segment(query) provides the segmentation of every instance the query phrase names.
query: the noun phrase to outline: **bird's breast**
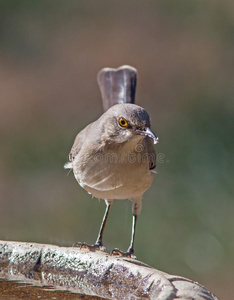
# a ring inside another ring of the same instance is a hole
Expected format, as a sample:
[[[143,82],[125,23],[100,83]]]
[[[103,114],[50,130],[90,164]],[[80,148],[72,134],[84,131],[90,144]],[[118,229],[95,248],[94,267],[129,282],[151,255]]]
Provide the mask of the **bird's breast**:
[[[142,196],[144,192],[148,189],[152,182],[154,174],[149,169],[148,153],[140,142],[133,147],[126,146],[115,148],[107,147],[88,155],[81,155],[76,158],[73,164],[74,175],[82,187],[94,196],[98,198],[111,199],[121,199],[132,198]]]

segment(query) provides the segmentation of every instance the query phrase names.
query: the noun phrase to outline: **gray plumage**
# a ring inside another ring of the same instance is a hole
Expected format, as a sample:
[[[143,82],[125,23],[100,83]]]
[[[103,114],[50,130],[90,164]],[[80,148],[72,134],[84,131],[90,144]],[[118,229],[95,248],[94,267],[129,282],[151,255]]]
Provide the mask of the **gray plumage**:
[[[133,203],[132,207],[132,211],[134,218],[132,240],[128,253],[133,254],[133,244],[135,231],[136,217],[140,214],[142,196],[152,183],[155,172],[153,170],[156,165],[156,154],[154,148],[154,143],[157,143],[158,139],[151,130],[150,118],[147,112],[140,106],[133,104],[134,100],[136,83],[136,70],[131,67],[125,66],[115,70],[107,68],[100,71],[98,77],[98,81],[102,92],[104,109],[107,109],[100,118],[83,129],[77,136],[69,155],[69,162],[64,167],[73,169],[74,175],[79,184],[89,193],[98,198],[106,199],[107,209],[98,239],[95,245],[102,246],[102,235],[109,209],[114,199],[131,199]]]
[[[97,198],[108,199],[124,199],[129,198],[140,203],[140,199],[133,199],[141,197],[151,184],[153,177],[151,170],[156,164],[156,157],[153,145],[153,140],[147,136],[138,134],[125,128],[121,128],[118,124],[118,118],[123,117],[128,120],[132,127],[141,128],[150,127],[149,117],[146,111],[137,105],[131,104],[119,104],[112,107],[97,120],[89,125],[77,135],[69,156],[71,161],[75,177],[82,187]]]
[[[116,69],[110,68],[103,68],[98,74],[97,79],[100,89],[102,97],[104,111],[105,111],[115,104],[128,103],[135,103],[135,97],[137,78],[137,70],[130,66],[123,66]]]

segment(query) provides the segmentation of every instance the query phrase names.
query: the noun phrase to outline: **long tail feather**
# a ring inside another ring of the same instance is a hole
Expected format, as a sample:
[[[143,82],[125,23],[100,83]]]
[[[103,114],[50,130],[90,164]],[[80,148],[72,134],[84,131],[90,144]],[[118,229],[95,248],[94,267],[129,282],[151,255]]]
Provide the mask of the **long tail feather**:
[[[105,68],[101,70],[98,74],[97,78],[98,82],[101,92],[103,103],[104,112],[105,111],[115,104],[126,103],[135,103],[135,97],[137,78],[137,70],[130,66],[125,65],[116,69],[110,68]]]

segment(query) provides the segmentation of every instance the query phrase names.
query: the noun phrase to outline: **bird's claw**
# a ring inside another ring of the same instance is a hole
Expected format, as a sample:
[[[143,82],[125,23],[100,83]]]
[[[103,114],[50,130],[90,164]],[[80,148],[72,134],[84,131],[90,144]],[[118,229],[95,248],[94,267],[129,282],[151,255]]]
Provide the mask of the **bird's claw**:
[[[81,249],[86,249],[92,251],[99,251],[106,252],[106,248],[102,245],[95,244],[93,245],[89,245],[83,242],[84,243],[78,242],[75,243],[71,246],[74,247],[79,247]]]
[[[136,257],[133,253],[133,251],[129,251],[129,250],[126,252],[124,252],[118,249],[113,249],[111,253],[109,253],[113,256],[118,256],[130,258],[136,259]]]

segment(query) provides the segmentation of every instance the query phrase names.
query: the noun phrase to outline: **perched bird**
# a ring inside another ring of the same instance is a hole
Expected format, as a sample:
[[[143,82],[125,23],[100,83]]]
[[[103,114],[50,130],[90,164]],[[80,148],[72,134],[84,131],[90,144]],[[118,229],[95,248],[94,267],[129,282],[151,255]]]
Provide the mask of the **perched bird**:
[[[98,198],[104,199],[106,203],[106,209],[96,243],[91,246],[85,244],[77,243],[75,245],[84,245],[91,249],[96,249],[105,250],[103,243],[103,234],[109,212],[114,199],[130,199],[132,202],[132,209],[133,219],[131,239],[130,245],[126,253],[115,248],[111,254],[132,257],[134,252],[134,242],[137,218],[140,213],[142,205],[142,196],[152,183],[154,176],[156,164],[156,154],[153,146],[158,142],[158,138],[151,130],[150,118],[147,112],[141,107],[134,104],[137,75],[137,70],[129,66],[122,66],[117,69],[107,68],[102,69],[98,74],[98,82],[101,92],[103,102],[104,112],[99,119],[85,127],[76,137],[69,155],[69,161],[64,167],[68,169],[73,169],[74,175],[79,184],[89,193]]]

